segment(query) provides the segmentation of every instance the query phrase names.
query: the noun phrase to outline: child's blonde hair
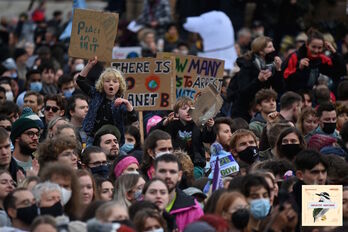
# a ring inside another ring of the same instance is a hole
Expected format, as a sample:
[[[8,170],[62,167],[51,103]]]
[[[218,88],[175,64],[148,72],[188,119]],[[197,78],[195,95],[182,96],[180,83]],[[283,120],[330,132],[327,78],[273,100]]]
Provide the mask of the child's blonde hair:
[[[98,80],[95,85],[97,91],[101,93],[105,92],[104,91],[104,81],[107,79],[117,79],[119,83],[119,89],[116,95],[121,96],[123,96],[126,90],[126,83],[121,72],[115,69],[111,68],[106,68],[106,69],[100,76]]]

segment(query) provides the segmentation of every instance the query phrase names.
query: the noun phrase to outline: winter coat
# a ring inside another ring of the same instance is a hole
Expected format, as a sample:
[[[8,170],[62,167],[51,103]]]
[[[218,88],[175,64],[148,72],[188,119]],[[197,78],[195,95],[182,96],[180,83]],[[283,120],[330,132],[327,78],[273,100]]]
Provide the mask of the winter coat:
[[[240,70],[231,80],[228,87],[227,92],[227,96],[226,100],[233,103],[231,113],[232,118],[241,117],[249,122],[251,118],[248,111],[256,93],[260,90],[264,88],[268,88],[272,87],[278,94],[278,95],[282,94],[284,86],[284,81],[282,77],[282,72],[274,71],[272,75],[267,81],[261,82],[258,78],[259,73],[261,69],[260,64],[260,59],[253,55],[250,58],[246,56],[238,58],[236,62],[240,68]]]
[[[286,89],[289,91],[307,90],[311,90],[316,83],[319,76],[319,74],[323,74],[328,76],[328,77],[332,78],[335,87],[337,87],[339,81],[342,76],[346,75],[346,69],[343,57],[336,52],[329,57],[322,54],[317,58],[313,58],[308,56],[308,51],[306,45],[303,45],[299,50],[291,54],[283,64],[284,73],[284,77],[286,85]],[[302,58],[309,58],[309,66],[302,69],[302,70],[298,67]]]
[[[181,190],[177,188],[176,191],[176,198],[172,208],[169,213],[170,215],[174,215],[176,219],[176,221],[179,231],[183,231],[186,226],[191,223],[195,221],[204,215],[202,208],[200,206],[196,200],[192,197],[186,194]]]

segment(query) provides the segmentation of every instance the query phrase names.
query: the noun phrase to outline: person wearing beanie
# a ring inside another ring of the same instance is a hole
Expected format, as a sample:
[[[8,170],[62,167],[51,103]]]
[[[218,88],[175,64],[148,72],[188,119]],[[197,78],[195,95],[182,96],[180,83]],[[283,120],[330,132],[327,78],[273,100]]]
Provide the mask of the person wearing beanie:
[[[100,147],[107,156],[108,161],[113,161],[120,155],[126,155],[126,153],[122,151],[120,151],[120,142],[121,136],[120,132],[117,127],[110,124],[105,124],[107,125],[102,126],[96,133],[94,138],[93,145],[96,146]]]
[[[14,122],[12,126],[10,138],[14,146],[13,157],[19,166],[23,168],[26,171],[32,167],[32,154],[37,150],[39,142],[40,132],[40,127],[36,121],[26,117],[21,117]]]

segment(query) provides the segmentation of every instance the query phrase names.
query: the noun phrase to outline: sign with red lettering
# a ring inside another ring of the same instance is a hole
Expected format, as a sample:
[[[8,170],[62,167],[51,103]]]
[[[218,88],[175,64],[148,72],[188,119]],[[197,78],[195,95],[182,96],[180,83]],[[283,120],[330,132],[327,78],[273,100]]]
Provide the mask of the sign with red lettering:
[[[92,10],[78,9],[74,9],[74,13],[73,17],[72,28],[68,54],[72,57],[90,59],[97,56],[99,61],[105,61],[109,62],[112,58],[112,52],[116,35],[118,23],[119,16],[115,13],[109,13],[98,11]]]
[[[157,58],[165,58],[174,57],[175,61],[176,77],[176,97],[186,96],[194,100],[196,98],[197,94],[201,92],[208,84],[212,84],[219,92],[221,91],[223,74],[224,72],[224,62],[223,60],[200,57],[192,56],[188,56],[171,53],[157,53]]]
[[[112,60],[111,65],[112,67],[121,71],[126,79],[127,86],[127,90],[125,98],[129,101],[136,110],[144,111],[157,110],[172,110],[176,100],[175,93],[175,64],[173,58],[133,58],[135,59]]]

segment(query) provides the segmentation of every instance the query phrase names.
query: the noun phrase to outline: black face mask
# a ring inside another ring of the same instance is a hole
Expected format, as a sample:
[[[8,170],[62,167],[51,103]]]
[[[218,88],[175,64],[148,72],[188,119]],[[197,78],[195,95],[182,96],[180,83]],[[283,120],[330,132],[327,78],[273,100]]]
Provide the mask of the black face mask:
[[[20,208],[17,209],[17,218],[23,222],[28,225],[31,225],[32,221],[38,216],[38,209],[35,203],[32,205],[28,207]]]
[[[292,160],[293,160],[293,158],[303,149],[300,146],[300,144],[282,144],[281,147],[281,153],[284,154],[287,159]]]
[[[249,164],[251,164],[256,160],[258,159],[258,154],[259,152],[257,147],[255,146],[250,146],[248,147],[242,151],[238,153],[238,155],[239,159]]]
[[[265,60],[266,64],[269,64],[274,62],[274,59],[277,53],[275,52],[277,51],[272,51],[274,52],[267,53],[265,56]]]
[[[60,201],[57,202],[57,203],[50,207],[41,207],[40,210],[40,215],[49,215],[55,217],[62,215],[63,215],[63,207]]]
[[[93,175],[97,175],[107,178],[109,173],[109,165],[101,165],[96,167],[90,168],[90,169]]]
[[[231,220],[236,229],[242,230],[244,228],[248,225],[248,223],[250,215],[249,211],[246,209],[238,209],[238,210],[234,212],[231,216]]]
[[[322,129],[326,134],[330,134],[334,133],[336,127],[336,123],[322,123],[324,124]]]

